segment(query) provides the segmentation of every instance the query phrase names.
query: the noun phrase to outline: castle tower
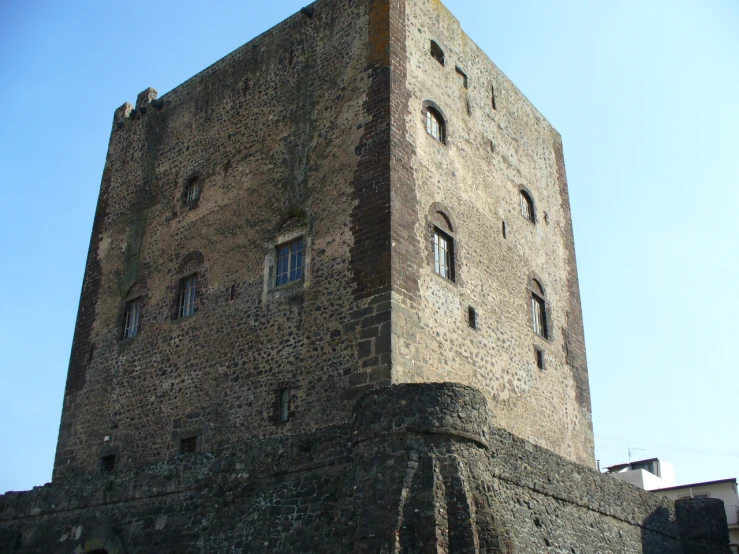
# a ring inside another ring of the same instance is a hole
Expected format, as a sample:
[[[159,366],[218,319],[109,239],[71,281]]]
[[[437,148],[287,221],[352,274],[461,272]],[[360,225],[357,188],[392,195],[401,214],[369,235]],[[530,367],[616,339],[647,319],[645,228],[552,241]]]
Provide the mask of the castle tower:
[[[438,0],[319,0],[160,98],[152,88],[116,111],[88,257],[65,394],[53,482],[30,491],[0,495],[0,552],[92,554],[222,552],[272,553],[357,552],[536,554],[546,551],[670,554],[730,554],[724,507],[716,498],[670,501],[595,472],[584,339],[561,137],[467,36]]]
[[[184,449],[203,452],[256,437],[289,434],[348,421],[354,400],[365,390],[397,383],[456,382],[477,388],[492,402],[495,424],[580,464],[593,465],[593,445],[585,350],[566,177],[560,135],[462,31],[457,20],[437,1],[316,2],[158,99],[152,88],[116,111],[92,235],[70,363],[53,478],[96,472],[104,462],[113,472],[169,458]]]

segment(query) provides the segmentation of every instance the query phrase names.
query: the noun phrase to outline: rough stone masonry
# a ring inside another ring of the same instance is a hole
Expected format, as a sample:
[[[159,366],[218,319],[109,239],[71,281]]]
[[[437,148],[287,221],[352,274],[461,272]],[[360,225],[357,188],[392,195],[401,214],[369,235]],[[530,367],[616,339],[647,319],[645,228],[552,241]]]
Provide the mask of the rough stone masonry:
[[[69,367],[52,484],[0,497],[0,552],[148,553],[247,552],[728,553],[728,533],[718,501],[666,501],[593,471],[593,439],[585,347],[568,192],[561,137],[465,33],[438,0],[318,0],[160,98],[152,88],[116,110],[92,234]]]

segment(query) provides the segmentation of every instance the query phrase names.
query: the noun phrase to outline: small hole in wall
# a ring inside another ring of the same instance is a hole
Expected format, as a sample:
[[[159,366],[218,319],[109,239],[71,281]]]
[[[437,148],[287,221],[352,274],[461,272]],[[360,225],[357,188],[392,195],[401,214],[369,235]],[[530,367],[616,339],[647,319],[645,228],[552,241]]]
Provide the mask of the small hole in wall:
[[[109,455],[101,458],[101,473],[112,473],[115,468],[115,455]]]
[[[495,144],[491,139],[489,142],[491,153],[495,153]]]
[[[180,440],[180,453],[183,454],[189,453],[193,453],[197,452],[197,437],[191,437]]]
[[[236,297],[236,284],[232,284],[230,288],[229,295],[229,299],[230,301],[234,301]]]
[[[507,230],[505,221],[503,221],[502,224],[502,235],[505,240],[507,237]]]
[[[88,355],[87,362],[88,364],[92,362],[94,356],[94,352],[95,348],[94,345],[91,345],[89,350]]]
[[[315,9],[314,8],[310,6],[306,6],[300,10],[302,14],[308,18],[308,19],[312,19],[313,18],[315,13]]]
[[[544,542],[547,547],[551,547],[551,543],[549,539],[548,538],[544,538]]]

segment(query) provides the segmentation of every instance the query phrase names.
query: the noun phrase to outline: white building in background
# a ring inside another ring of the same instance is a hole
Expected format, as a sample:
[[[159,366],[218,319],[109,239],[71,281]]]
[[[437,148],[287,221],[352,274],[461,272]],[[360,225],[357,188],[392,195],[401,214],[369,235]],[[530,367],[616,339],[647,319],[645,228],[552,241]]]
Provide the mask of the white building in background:
[[[674,500],[685,498],[715,498],[723,500],[727,516],[732,552],[739,554],[739,496],[737,490],[737,479],[728,479],[661,488],[651,491],[656,494],[660,494]]]
[[[669,462],[662,461],[657,458],[643,460],[611,466],[607,467],[607,474],[645,490],[651,491],[657,489],[662,489],[672,487],[676,484],[674,468]]]

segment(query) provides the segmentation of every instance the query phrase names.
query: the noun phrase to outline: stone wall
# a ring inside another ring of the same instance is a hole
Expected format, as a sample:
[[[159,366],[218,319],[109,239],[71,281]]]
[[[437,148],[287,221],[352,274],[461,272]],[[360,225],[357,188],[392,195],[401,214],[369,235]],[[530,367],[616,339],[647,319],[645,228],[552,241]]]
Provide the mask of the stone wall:
[[[139,95],[135,108],[127,103],[116,111],[93,231],[71,357],[53,479],[98,472],[102,456],[116,455],[115,472],[166,459],[178,452],[180,439],[195,436],[203,453],[255,437],[288,434],[348,420],[353,391],[390,382],[389,133],[388,3],[379,0],[352,2],[322,0],[276,26],[159,99],[151,88]],[[289,219],[307,243],[305,278],[296,285],[273,291],[275,247]],[[195,315],[177,318],[180,279],[196,272],[199,280]],[[143,303],[139,336],[122,341],[125,301],[138,297]],[[290,390],[290,421],[277,422],[277,398],[282,388]],[[188,203],[184,191],[197,178],[200,195]]]
[[[494,401],[497,425],[582,464],[593,467],[593,435],[583,329],[568,192],[560,135],[463,31],[459,23],[438,0],[408,1],[404,37],[407,70],[403,75],[403,110],[397,110],[410,145],[406,150],[412,174],[410,201],[396,215],[397,226],[412,229],[397,241],[406,253],[402,279],[415,281],[419,292],[407,294],[394,278],[397,302],[393,305],[394,382],[451,381],[474,385]],[[443,212],[452,227],[445,229],[454,239],[454,281],[437,276],[433,268],[432,235],[438,212]],[[532,331],[530,283],[535,278],[543,285],[548,313],[548,339]],[[439,111],[447,124],[445,144],[427,134],[424,107],[430,105]],[[535,223],[521,215],[520,190],[530,193],[535,205]],[[432,40],[444,51],[444,65],[431,56]],[[477,314],[477,329],[468,325],[468,309],[473,306]],[[535,347],[543,351],[544,369],[537,368]]]
[[[720,501],[691,500],[674,503],[574,463],[496,427],[486,397],[474,389],[454,384],[421,384],[384,387],[364,395],[355,403],[352,423],[278,437],[255,439],[207,453],[185,454],[115,475],[99,475],[64,480],[25,492],[0,495],[0,553],[85,553],[101,547],[112,553],[287,552],[402,552],[573,553],[728,554],[728,532]]]

